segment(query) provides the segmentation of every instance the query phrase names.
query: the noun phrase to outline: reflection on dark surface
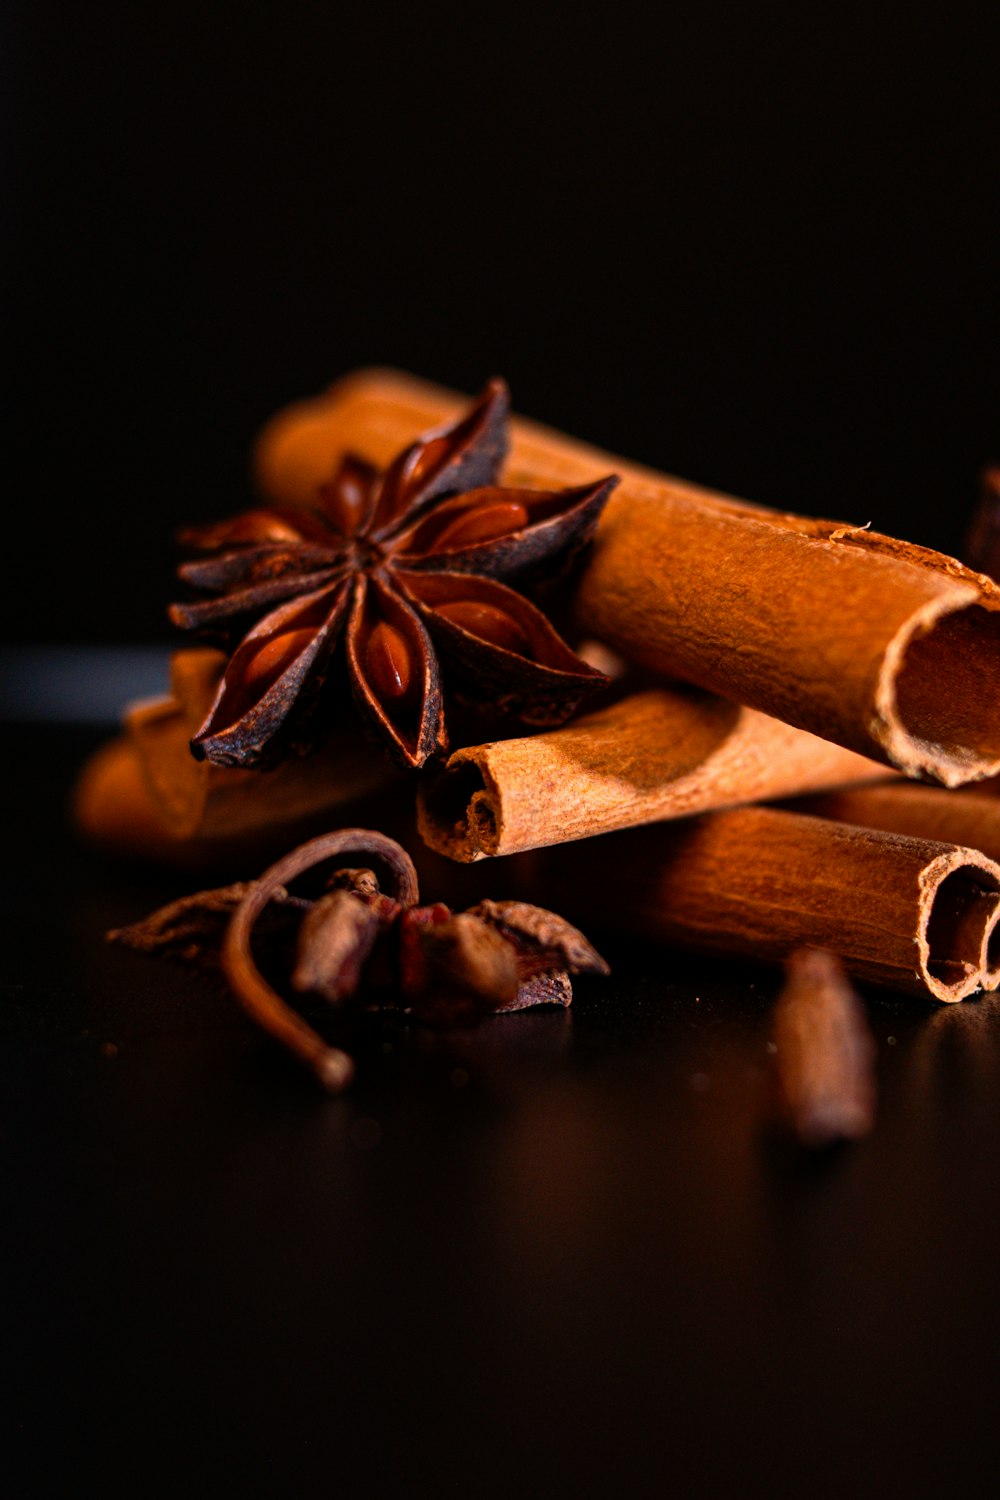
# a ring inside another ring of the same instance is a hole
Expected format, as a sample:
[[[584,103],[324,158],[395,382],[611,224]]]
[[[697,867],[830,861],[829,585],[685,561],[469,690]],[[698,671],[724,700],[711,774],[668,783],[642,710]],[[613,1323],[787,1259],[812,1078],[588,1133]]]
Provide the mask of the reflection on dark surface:
[[[178,894],[178,877],[112,867],[74,845],[60,825],[59,796],[85,740],[35,733],[15,739],[20,764],[49,789],[48,813],[8,785],[6,814],[22,870],[7,907],[14,938],[4,958],[1,1165],[8,1274],[3,1343],[15,1380],[6,1453],[22,1476],[17,1494],[175,1492],[196,1474],[195,1490],[270,1495],[312,1493],[320,1482],[344,1493],[605,1494],[974,1494],[990,1469],[998,1323],[1000,999],[940,1008],[872,992],[868,1005],[879,1048],[881,1117],[871,1140],[813,1163],[783,1149],[766,1126],[771,973],[609,942],[612,981],[579,983],[573,1009],[496,1018],[469,1030],[435,1031],[380,1016],[361,1028],[358,1085],[346,1096],[328,1100],[209,982],[105,946],[101,932]]]

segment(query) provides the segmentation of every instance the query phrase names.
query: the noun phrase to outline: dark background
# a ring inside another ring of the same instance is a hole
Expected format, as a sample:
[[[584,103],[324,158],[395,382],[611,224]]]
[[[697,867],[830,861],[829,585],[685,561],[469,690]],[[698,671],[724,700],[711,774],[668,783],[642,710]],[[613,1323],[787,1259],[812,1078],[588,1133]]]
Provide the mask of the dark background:
[[[997,455],[1000,99],[983,6],[615,5],[593,18],[543,6],[522,22],[498,7],[93,3],[13,0],[6,8],[8,160],[13,198],[7,546],[19,562],[3,595],[13,640],[166,640],[172,530],[181,519],[224,512],[244,502],[249,442],[269,413],[361,363],[390,362],[471,391],[492,371],[507,375],[519,409],[611,449],[762,502],[862,521],[954,550],[982,462]]]

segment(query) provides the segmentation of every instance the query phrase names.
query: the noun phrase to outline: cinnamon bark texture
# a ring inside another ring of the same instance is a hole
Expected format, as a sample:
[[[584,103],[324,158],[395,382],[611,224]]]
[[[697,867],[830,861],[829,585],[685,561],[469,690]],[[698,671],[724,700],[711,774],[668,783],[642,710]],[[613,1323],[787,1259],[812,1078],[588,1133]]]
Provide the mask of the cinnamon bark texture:
[[[419,792],[419,829],[430,848],[464,862],[585,838],[595,834],[750,801],[787,796],[809,788],[840,786],[885,775],[882,767],[854,753],[757,712],[694,689],[656,689],[632,695],[573,724],[551,732],[463,749],[453,753],[443,770],[426,778]]]
[[[817,1149],[869,1134],[874,1123],[876,1090],[874,1070],[875,1046],[860,999],[849,984],[839,959],[824,950],[800,949],[791,955],[786,966],[786,981],[774,1012],[775,1063],[780,1097],[787,1118],[803,1146]]]
[[[959,793],[898,780],[892,783],[842,789],[835,792],[798,799],[790,806],[792,810],[906,836],[939,841],[977,849],[989,859],[1000,863],[1000,798],[972,789]]]
[[[1000,771],[1000,590],[989,580],[941,554],[849,525],[786,515],[722,496],[609,456],[530,422],[514,419],[507,482],[534,485],[573,484],[613,467],[623,481],[607,505],[580,588],[578,612],[587,629],[646,667],[685,679],[905,771],[956,786]],[[407,438],[460,412],[463,399],[399,373],[368,370],[341,382],[323,397],[280,414],[263,433],[257,448],[257,471],[265,492],[275,500],[306,504],[345,448],[358,449],[373,462],[386,462]]]
[[[900,781],[894,783],[842,789],[832,793],[795,799],[792,810],[915,837],[935,839],[978,849],[990,859],[1000,862],[1000,798],[973,790],[956,794],[940,788]]]
[[[776,963],[801,946],[823,947],[841,957],[848,972],[861,979],[944,1001],[956,1001],[997,982],[994,930],[1000,918],[1000,867],[973,849],[867,829],[774,809],[744,808],[706,814],[671,826],[637,829],[550,853],[540,863],[540,880],[573,919],[601,923],[629,934]]]

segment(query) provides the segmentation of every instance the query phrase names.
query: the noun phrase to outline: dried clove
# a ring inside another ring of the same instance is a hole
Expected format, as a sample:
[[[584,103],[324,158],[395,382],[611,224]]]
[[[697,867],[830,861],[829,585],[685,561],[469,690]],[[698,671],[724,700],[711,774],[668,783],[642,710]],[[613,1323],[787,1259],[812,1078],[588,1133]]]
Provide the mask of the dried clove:
[[[322,836],[292,851],[257,880],[184,898],[134,926],[109,933],[108,938],[144,952],[163,953],[203,966],[221,966],[236,998],[254,1020],[309,1066],[329,1090],[342,1089],[353,1075],[353,1061],[340,1049],[329,1046],[259,970],[259,924],[276,903],[296,916],[296,931],[285,931],[284,951],[269,951],[268,973],[286,974],[288,988],[297,995],[312,995],[339,1007],[353,999],[371,1008],[398,1008],[422,1021],[443,1024],[472,1021],[484,1015],[545,1003],[570,1004],[572,973],[608,973],[607,964],[578,931],[553,913],[521,902],[487,902],[458,915],[442,904],[420,905],[416,873],[407,853],[393,840],[372,830],[350,829]],[[349,854],[362,854],[389,873],[392,890],[385,894],[371,865],[336,869],[318,896],[289,895],[291,882]]]

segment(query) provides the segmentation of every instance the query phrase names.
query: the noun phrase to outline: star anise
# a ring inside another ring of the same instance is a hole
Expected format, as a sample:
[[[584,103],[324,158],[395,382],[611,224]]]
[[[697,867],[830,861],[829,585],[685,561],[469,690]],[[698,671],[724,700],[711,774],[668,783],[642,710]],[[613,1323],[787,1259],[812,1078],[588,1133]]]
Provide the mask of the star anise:
[[[545,1003],[569,1005],[572,995],[570,974],[609,972],[605,962],[578,930],[550,911],[517,901],[485,902],[457,915],[442,903],[420,905],[416,872],[408,855],[397,842],[372,830],[350,829],[319,837],[291,852],[256,881],[187,896],[134,925],[108,934],[109,939],[142,952],[161,954],[212,971],[221,967],[237,999],[257,1023],[308,1064],[328,1088],[342,1088],[354,1073],[351,1057],[326,1043],[260,972],[263,953],[275,982],[303,997],[317,997],[337,1007],[358,999],[371,1009],[400,1009],[427,1023],[450,1024]],[[367,865],[336,869],[317,896],[290,894],[288,887],[326,863],[359,854],[374,860],[389,874],[395,894],[383,894],[375,871]]]
[[[217,630],[238,638],[209,714],[191,743],[195,755],[226,766],[264,766],[290,749],[307,749],[317,734],[318,710],[339,637],[345,636],[348,674],[356,703],[403,763],[416,768],[447,746],[442,689],[442,663],[458,694],[539,725],[562,723],[607,678],[575,655],[540,610],[506,582],[549,571],[589,540],[617,477],[555,492],[497,486],[507,447],[509,396],[503,381],[493,380],[461,420],[416,439],[383,472],[349,454],[308,509],[261,508],[184,533],[181,540],[207,556],[181,566],[180,578],[209,597],[170,607],[171,620],[184,629]]]

